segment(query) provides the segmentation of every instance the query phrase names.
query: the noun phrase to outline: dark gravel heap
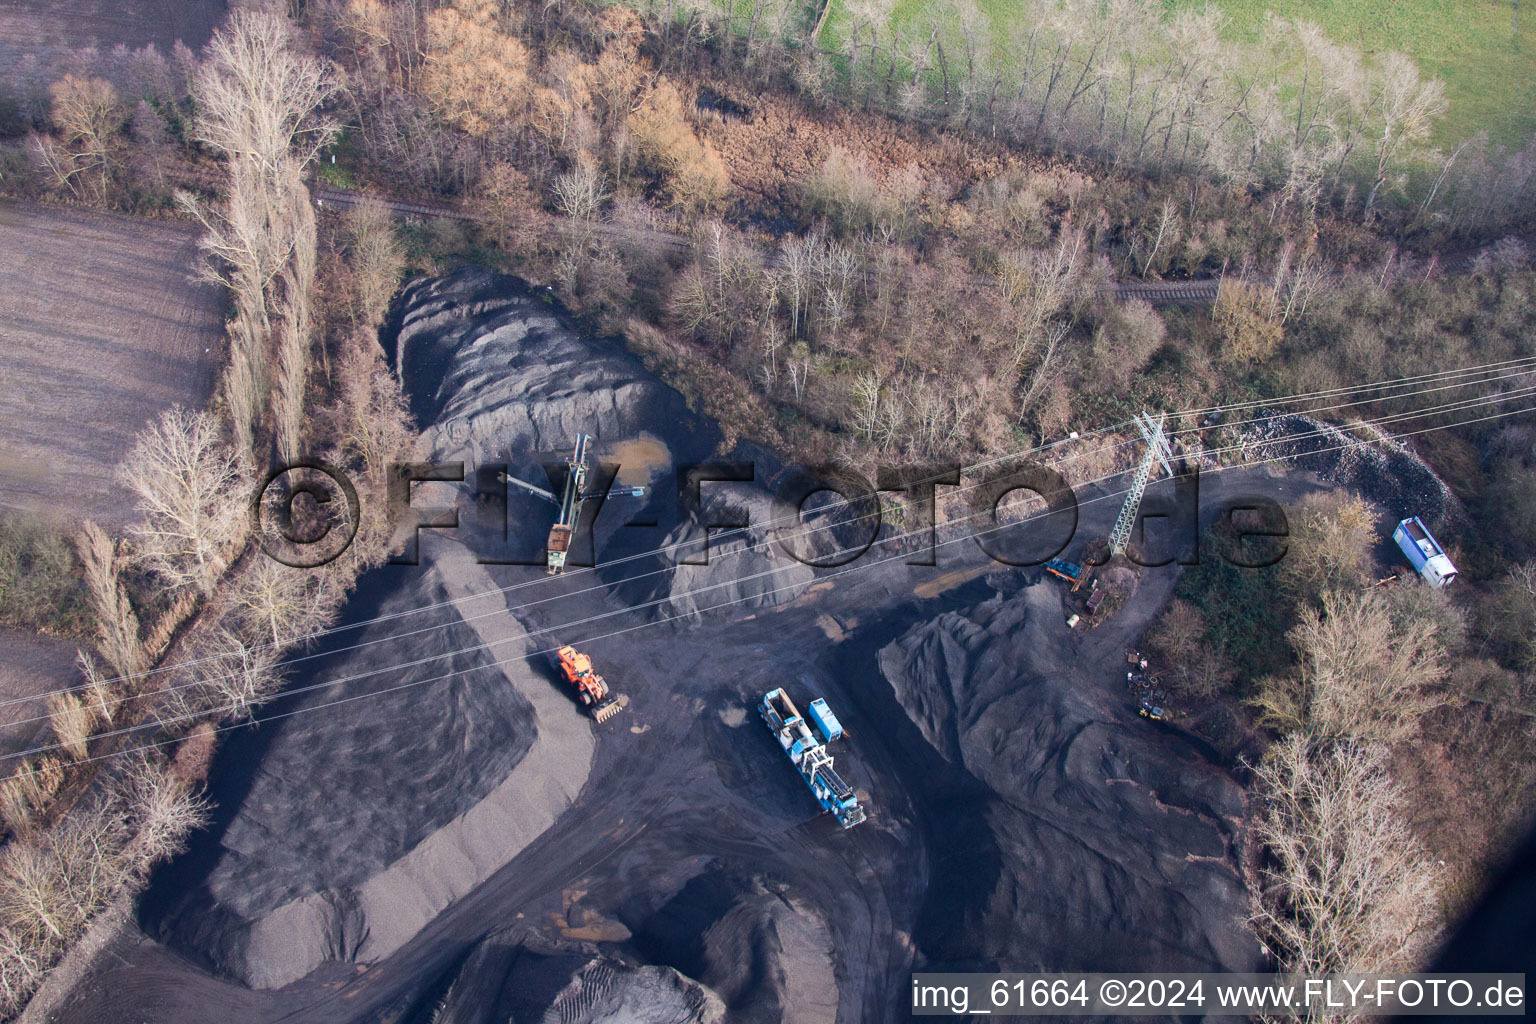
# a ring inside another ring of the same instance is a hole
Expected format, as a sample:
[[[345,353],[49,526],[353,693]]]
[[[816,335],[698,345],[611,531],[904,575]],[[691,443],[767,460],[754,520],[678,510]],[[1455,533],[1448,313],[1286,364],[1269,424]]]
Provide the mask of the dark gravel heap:
[[[219,971],[258,986],[303,974],[323,958],[349,958],[368,930],[351,891],[478,802],[523,759],[535,737],[529,705],[491,663],[498,653],[448,654],[481,642],[450,606],[408,617],[408,628],[425,630],[405,645],[387,642],[312,661],[292,679],[296,689],[378,670],[377,674],[281,698],[259,713],[268,723],[232,735],[214,767],[215,826],[195,835],[192,850],[159,878],[145,902],[149,931]],[[387,566],[364,578],[360,592],[389,594],[380,603],[358,598],[349,608],[349,620],[357,621],[447,600],[436,575]],[[341,648],[400,631],[400,621],[339,633],[331,645]],[[400,662],[423,659],[427,663],[400,669]]]
[[[1286,459],[1297,467],[1316,472],[1325,483],[1355,491],[1385,510],[1394,522],[1412,514],[1422,517],[1432,528],[1457,521],[1462,514],[1460,502],[1440,478],[1407,445],[1374,428],[1345,429],[1299,414],[1269,419],[1243,433],[1250,459]],[[1404,420],[1406,430],[1430,425],[1431,420]],[[1364,444],[1368,436],[1373,443]]]
[[[1039,629],[1059,615],[1059,600],[1050,582],[915,626],[880,652],[880,668],[923,737],[945,759],[983,783],[994,795],[985,809],[984,848],[967,858],[975,874],[952,882],[954,926],[973,961],[1007,963],[1015,970],[1256,970],[1259,950],[1243,926],[1247,897],[1233,857],[1234,820],[1242,812],[1242,791],[1228,776],[1156,730],[1160,728],[1086,696],[1071,663],[1053,664],[1036,655],[1062,645],[1043,641]]]

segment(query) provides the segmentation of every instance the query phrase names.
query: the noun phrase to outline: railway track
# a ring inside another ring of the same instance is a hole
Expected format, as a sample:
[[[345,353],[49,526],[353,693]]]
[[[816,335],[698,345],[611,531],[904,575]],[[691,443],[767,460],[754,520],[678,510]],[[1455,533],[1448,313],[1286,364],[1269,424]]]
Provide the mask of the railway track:
[[[1221,282],[1216,277],[1183,281],[1122,283],[1114,285],[1115,296],[1119,301],[1140,300],[1157,305],[1206,304],[1215,302]]]

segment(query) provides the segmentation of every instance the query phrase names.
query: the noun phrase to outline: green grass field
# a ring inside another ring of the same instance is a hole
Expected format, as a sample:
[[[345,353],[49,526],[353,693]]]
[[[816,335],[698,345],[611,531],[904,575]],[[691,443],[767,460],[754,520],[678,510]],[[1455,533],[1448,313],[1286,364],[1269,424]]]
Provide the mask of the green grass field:
[[[1531,0],[1217,0],[1217,5],[1230,17],[1232,33],[1249,39],[1256,35],[1267,10],[1288,18],[1313,20],[1334,40],[1368,53],[1398,50],[1413,58],[1425,72],[1445,80],[1449,109],[1440,127],[1439,142],[1453,144],[1485,128],[1493,141],[1512,147],[1523,146],[1536,130],[1536,3]],[[1196,5],[1204,0],[1170,0],[1170,4]]]
[[[1449,107],[1438,132],[1438,143],[1453,145],[1485,128],[1493,141],[1515,149],[1524,145],[1536,131],[1536,0],[1214,0],[1230,20],[1229,33],[1240,39],[1255,39],[1267,10],[1291,18],[1311,20],[1321,25],[1331,38],[1369,54],[1398,50],[1413,58],[1425,72],[1445,80]],[[1000,24],[1019,9],[1012,0],[979,0],[979,6],[995,22],[999,44],[1007,37]],[[892,20],[903,25],[919,21],[934,0],[897,0]],[[841,31],[847,20],[842,0],[834,0],[837,6],[828,19],[826,44]],[[1164,0],[1170,10],[1183,6],[1201,6],[1213,0]]]

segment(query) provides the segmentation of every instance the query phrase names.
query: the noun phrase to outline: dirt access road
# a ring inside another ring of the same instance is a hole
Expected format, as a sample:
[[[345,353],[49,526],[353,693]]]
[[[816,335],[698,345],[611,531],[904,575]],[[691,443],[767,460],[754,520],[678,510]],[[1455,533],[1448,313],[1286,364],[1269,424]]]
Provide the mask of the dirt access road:
[[[948,769],[931,756],[874,665],[876,652],[911,626],[989,597],[986,559],[968,538],[940,549],[937,567],[913,567],[879,547],[789,604],[773,610],[720,612],[699,623],[661,623],[585,645],[631,701],[629,710],[598,727],[594,772],[576,804],[510,863],[443,912],[396,952],[370,964],[331,963],[287,987],[257,992],[213,977],[130,925],[51,1019],[70,1024],[112,1019],[151,1022],[409,1022],[430,1020],[440,978],[491,931],[513,925],[553,939],[628,934],[620,924],[639,933],[654,894],[672,892],[704,862],[783,880],[820,910],[830,928],[838,968],[839,1022],[906,1020],[906,992],[916,936],[973,878],[955,878],[993,798],[973,779]],[[1091,634],[1067,630],[1060,589],[1036,568],[1008,572],[1046,604],[1048,644],[1031,653],[1029,670],[1069,677],[1105,720],[1150,731],[1192,772],[1210,772],[1199,747],[1173,730],[1137,719],[1123,686],[1123,653],[1165,601],[1177,577],[1172,567],[1147,571],[1134,598],[1115,618]],[[838,765],[872,811],[870,821],[847,833],[821,814],[751,709],[764,690],[779,685],[828,696],[852,738],[838,750]],[[1211,521],[1235,498],[1259,494],[1287,503],[1318,486],[1309,474],[1233,469],[1202,483],[1201,520]],[[591,577],[553,583],[564,597],[529,615],[530,625],[554,624],[613,609],[613,593],[587,590]],[[1080,522],[1068,555],[1110,530],[1119,496],[1091,489],[1080,495]],[[646,621],[637,615],[603,622],[602,634]],[[503,585],[537,570],[506,569]],[[1148,491],[1154,505],[1168,485]]]

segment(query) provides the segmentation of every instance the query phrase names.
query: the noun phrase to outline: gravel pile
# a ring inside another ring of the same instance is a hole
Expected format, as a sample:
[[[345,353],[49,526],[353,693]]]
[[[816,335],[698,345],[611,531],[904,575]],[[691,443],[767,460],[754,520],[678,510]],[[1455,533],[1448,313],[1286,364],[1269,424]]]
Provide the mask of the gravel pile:
[[[1350,488],[1385,510],[1393,521],[1415,514],[1434,528],[1457,521],[1464,515],[1459,501],[1444,482],[1407,445],[1376,427],[1360,424],[1345,428],[1298,414],[1269,419],[1244,431],[1242,438],[1244,460],[1288,459],[1296,467],[1314,472],[1330,486]]]

